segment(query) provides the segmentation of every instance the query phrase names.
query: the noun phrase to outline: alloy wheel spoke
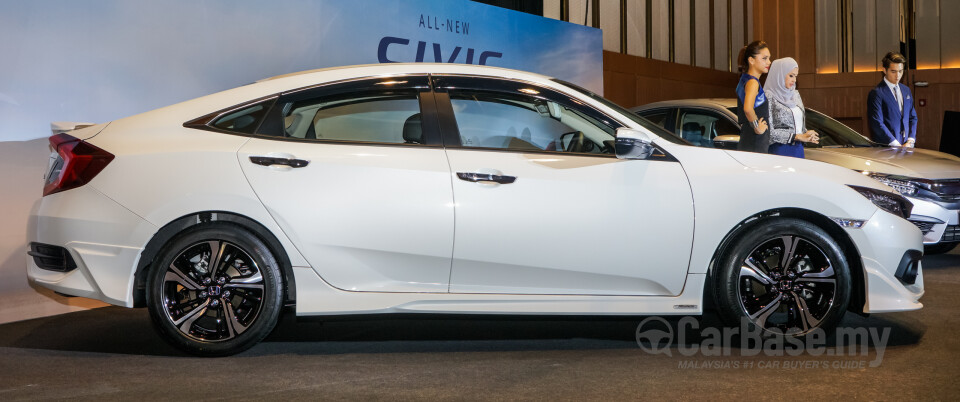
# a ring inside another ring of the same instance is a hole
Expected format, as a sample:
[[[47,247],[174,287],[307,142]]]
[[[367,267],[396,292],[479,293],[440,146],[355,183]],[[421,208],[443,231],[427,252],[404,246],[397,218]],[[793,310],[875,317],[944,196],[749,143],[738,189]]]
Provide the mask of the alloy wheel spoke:
[[[224,253],[226,248],[226,243],[215,240],[212,240],[208,242],[211,252],[208,267],[210,274],[210,278],[215,279],[218,271],[218,267],[220,264]]]
[[[248,277],[236,278],[231,278],[230,284],[242,283],[244,284],[255,283],[259,283],[263,281],[262,274],[258,271],[252,275]]]
[[[759,327],[764,328],[766,327],[766,321],[769,316],[778,309],[781,303],[783,296],[782,294],[778,294],[776,298],[771,301],[765,306],[753,314],[750,315],[750,319],[754,321]]]
[[[225,314],[226,324],[230,337],[236,336],[241,334],[246,331],[248,327],[241,324],[234,313],[232,303],[224,302],[223,307]]]
[[[741,266],[740,273],[741,278],[745,277],[749,277],[754,279],[760,282],[765,285],[771,285],[775,282],[753,263],[752,258],[749,258],[744,261],[744,265]]]
[[[188,307],[193,307],[197,305],[202,303],[205,299],[191,299],[193,300],[189,300],[182,303],[171,306],[171,308],[178,309],[182,309]]]
[[[226,289],[248,289],[263,290],[265,286],[261,283],[249,283],[251,284],[243,283],[228,283],[223,286]]]
[[[193,280],[181,270],[172,263],[168,268],[163,281],[170,281],[177,282],[186,288],[192,290],[198,290],[203,287]]]
[[[797,247],[799,243],[799,238],[792,236],[782,236],[781,239],[784,244],[784,248],[782,257],[781,262],[781,269],[785,274],[785,272],[795,257]]]
[[[196,320],[206,312],[209,304],[209,299],[202,304],[196,308],[179,319],[174,321],[174,325],[179,326],[182,332],[189,333],[189,329]]]
[[[246,300],[259,303],[261,299],[253,295],[252,295],[245,290],[239,291],[235,290],[233,294],[238,296]]]
[[[808,307],[804,299],[794,292],[791,292],[796,305],[798,315],[796,316],[802,325],[803,332],[806,332],[815,327],[820,323],[820,320],[813,316]]]
[[[806,278],[831,278],[835,277],[835,272],[831,264],[827,268],[820,272],[805,272],[801,274],[801,279]]]
[[[810,278],[803,277],[796,279],[795,283],[825,283],[836,284],[836,279],[832,278]]]
[[[818,283],[816,284],[824,283],[835,284],[835,282],[821,282],[808,282],[795,283],[799,286],[805,291],[808,292],[819,299],[832,299],[835,292],[835,288],[827,288],[820,286],[809,286],[813,283]]]

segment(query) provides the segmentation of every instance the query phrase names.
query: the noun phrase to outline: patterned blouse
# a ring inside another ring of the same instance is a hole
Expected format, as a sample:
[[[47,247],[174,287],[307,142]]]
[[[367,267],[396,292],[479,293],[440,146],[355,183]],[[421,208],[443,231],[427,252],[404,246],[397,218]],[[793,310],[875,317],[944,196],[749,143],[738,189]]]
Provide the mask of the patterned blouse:
[[[803,133],[807,131],[805,121],[805,112],[804,119],[801,129],[797,130],[794,114],[788,106],[773,98],[768,98],[770,104],[768,120],[770,131],[770,139],[771,143],[789,144],[793,143],[797,132]],[[805,109],[799,94],[795,94],[795,102],[802,112]]]

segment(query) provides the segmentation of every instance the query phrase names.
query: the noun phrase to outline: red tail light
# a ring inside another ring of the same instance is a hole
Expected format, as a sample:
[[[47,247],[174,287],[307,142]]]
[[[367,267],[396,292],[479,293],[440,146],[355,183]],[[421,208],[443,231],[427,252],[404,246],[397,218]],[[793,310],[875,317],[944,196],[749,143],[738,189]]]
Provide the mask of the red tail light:
[[[82,186],[90,181],[99,173],[114,159],[114,155],[95,146],[67,134],[58,134],[49,138],[50,146],[59,156],[50,168],[43,192],[43,196]]]

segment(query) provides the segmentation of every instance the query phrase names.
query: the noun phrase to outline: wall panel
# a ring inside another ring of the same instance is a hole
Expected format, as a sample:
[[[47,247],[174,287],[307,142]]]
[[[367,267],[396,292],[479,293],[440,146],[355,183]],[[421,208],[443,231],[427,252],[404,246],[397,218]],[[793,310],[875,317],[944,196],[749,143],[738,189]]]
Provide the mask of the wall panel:
[[[646,52],[646,5],[648,0],[630,0],[627,5],[627,53],[631,55],[640,56],[645,56]]]
[[[940,0],[915,0],[916,10],[916,47],[917,69],[937,69],[941,67],[940,62],[940,15],[939,10]],[[951,24],[957,24],[957,21],[952,21]],[[951,40],[957,40],[955,37]]]
[[[652,55],[654,59],[661,60],[669,60],[669,43],[670,39],[669,34],[669,0],[651,0],[652,28]]]
[[[839,38],[838,29],[839,24],[838,5],[838,0],[815,0],[815,9],[816,17],[815,21],[816,63],[816,71],[821,74],[826,73],[836,73],[840,71],[839,66],[840,61],[839,56],[839,49],[838,42]]]
[[[713,1],[715,22],[713,43],[714,47],[715,67],[717,70],[730,71],[736,71],[736,62],[731,60],[735,58],[741,45],[734,45],[728,42],[727,27],[727,1]],[[732,52],[733,56],[729,56]]]
[[[695,10],[695,47],[696,61],[695,65],[702,67],[711,68],[711,42],[712,36],[710,30],[710,23],[711,19],[710,10],[710,0],[695,0],[694,4]]]
[[[875,0],[851,0],[853,12],[852,19],[853,47],[853,72],[868,71],[877,71],[877,15],[876,10],[877,4]]]
[[[609,51],[620,52],[620,0],[600,0],[600,26],[603,36],[603,49]]]
[[[940,5],[941,9],[941,21],[944,22],[941,26],[940,31],[940,37],[948,39],[941,42],[941,68],[960,68],[960,1],[952,0],[954,1],[941,1]]]
[[[674,62],[681,64],[691,64],[690,9],[690,0],[674,0]]]

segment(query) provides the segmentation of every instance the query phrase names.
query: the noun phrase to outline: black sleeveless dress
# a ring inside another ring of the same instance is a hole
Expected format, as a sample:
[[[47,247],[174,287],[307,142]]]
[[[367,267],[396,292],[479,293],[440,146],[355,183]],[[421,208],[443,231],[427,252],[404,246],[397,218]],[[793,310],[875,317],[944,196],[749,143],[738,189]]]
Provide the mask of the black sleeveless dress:
[[[745,95],[745,85],[750,80],[756,80],[759,86],[759,79],[748,74],[742,74],[736,90],[737,94],[737,112],[738,122],[742,128],[737,150],[761,153],[767,153],[769,145],[769,128],[763,133],[758,135],[754,131],[753,126],[747,117],[745,116],[743,108]],[[762,86],[760,86],[758,92],[754,105],[754,110],[758,118],[762,118],[766,121],[769,115],[768,110],[769,106]]]

